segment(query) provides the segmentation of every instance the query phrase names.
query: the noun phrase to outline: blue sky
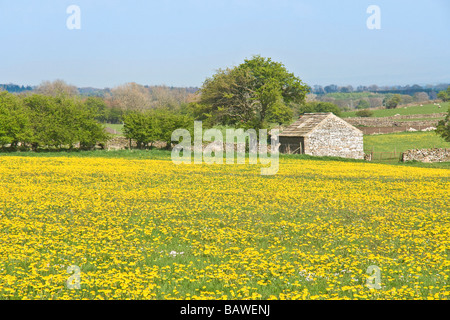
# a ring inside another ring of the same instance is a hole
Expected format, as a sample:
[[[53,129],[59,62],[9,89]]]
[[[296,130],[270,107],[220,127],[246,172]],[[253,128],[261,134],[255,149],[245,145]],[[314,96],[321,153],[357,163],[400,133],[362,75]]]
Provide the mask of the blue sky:
[[[36,85],[45,80],[62,79],[77,86],[112,87],[129,82],[152,85],[187,86],[199,86],[218,69],[233,66],[256,54],[281,62],[292,72],[309,85],[320,84],[355,85],[434,84],[450,82],[450,0],[409,1],[401,0],[339,0],[214,0],[117,0],[113,1],[95,0],[0,0],[0,83],[14,83],[28,85]],[[69,5],[78,5],[81,10],[81,30],[69,30],[65,24],[69,15],[65,12]],[[370,15],[366,11],[369,5],[378,5],[381,10],[381,30],[369,30],[365,24]]]

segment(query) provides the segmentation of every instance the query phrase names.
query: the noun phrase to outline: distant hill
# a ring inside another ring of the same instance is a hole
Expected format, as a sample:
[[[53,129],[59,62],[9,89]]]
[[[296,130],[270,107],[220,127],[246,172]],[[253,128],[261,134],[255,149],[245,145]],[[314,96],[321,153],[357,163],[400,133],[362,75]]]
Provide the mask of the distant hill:
[[[14,84],[0,84],[0,89],[13,93],[19,93],[27,91],[31,91],[34,90],[35,87],[29,86],[21,86]]]
[[[82,88],[78,88],[78,91],[80,95],[85,96],[94,96],[103,97],[111,92],[111,91],[109,88],[101,89],[89,87],[86,87]]]

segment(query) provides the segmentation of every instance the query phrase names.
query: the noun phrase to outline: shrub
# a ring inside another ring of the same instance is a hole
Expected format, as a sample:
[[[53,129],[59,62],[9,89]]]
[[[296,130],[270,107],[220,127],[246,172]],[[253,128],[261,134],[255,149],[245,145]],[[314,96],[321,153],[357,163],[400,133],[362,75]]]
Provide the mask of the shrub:
[[[161,109],[159,110],[153,110],[142,113],[134,111],[127,114],[124,118],[124,133],[126,138],[132,139],[136,140],[138,148],[146,148],[156,141],[162,141],[167,143],[168,149],[171,144],[171,136],[174,130],[181,128],[187,129],[192,131],[193,124],[193,120],[190,116],[173,113],[168,110]]]
[[[364,109],[366,110],[360,110],[355,113],[357,115],[355,116],[362,117],[372,117],[374,113],[370,110]]]
[[[396,94],[389,98],[385,98],[384,103],[385,107],[388,109],[395,109],[402,101],[402,97],[398,94]]]

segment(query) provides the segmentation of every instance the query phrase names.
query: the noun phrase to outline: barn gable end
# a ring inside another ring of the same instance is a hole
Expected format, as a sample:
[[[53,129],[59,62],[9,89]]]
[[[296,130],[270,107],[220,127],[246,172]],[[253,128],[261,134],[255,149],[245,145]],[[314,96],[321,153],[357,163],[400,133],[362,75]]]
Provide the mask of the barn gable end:
[[[364,159],[363,142],[363,133],[359,130],[333,114],[331,114],[308,133],[305,142],[305,153],[317,156],[334,156],[346,158],[360,159]]]

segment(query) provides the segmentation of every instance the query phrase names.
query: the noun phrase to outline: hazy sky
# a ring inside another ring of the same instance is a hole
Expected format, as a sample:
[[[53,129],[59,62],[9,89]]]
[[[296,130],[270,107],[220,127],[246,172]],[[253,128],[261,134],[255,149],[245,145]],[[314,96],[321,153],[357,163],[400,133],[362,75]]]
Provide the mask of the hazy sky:
[[[450,82],[450,0],[405,1],[399,0],[339,0],[157,0],[117,0],[113,1],[99,0],[0,0],[0,83],[14,83],[26,85],[36,85],[45,80],[61,79],[78,86],[111,87],[128,82],[152,85],[199,86],[218,69],[236,65],[256,53],[280,62],[309,85],[320,84],[354,85],[433,84]],[[68,30],[66,22],[70,15],[66,11],[69,5],[77,5],[81,10],[81,29]],[[371,14],[365,12],[371,4],[381,8],[381,29],[370,30],[365,23]]]

